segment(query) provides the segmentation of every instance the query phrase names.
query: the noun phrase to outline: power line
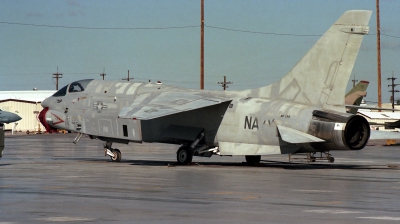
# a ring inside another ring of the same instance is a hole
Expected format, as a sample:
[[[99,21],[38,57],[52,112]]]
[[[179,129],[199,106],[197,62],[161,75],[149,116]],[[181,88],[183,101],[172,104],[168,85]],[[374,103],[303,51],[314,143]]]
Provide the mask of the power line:
[[[128,69],[128,74],[127,78],[123,78],[122,80],[127,80],[129,83],[130,79],[130,74]],[[132,77],[132,79],[133,79],[133,78]]]
[[[217,84],[221,84],[221,85],[223,88],[223,90],[226,90],[226,88],[230,88],[226,85],[228,84],[232,84],[234,83],[229,81],[228,83],[226,80],[226,76],[222,76],[224,77],[224,81],[222,82],[217,82]]]
[[[38,24],[20,23],[8,22],[0,21],[0,24],[14,25],[29,26],[40,27],[55,28],[76,29],[98,30],[153,30],[174,29],[181,29],[199,27],[199,25],[191,26],[182,26],[162,27],[130,27],[132,28],[126,27],[118,27],[114,28],[110,27],[94,27],[76,26],[72,26],[54,25]]]
[[[394,99],[395,93],[395,92],[399,92],[399,90],[395,90],[394,88],[398,85],[400,85],[400,84],[396,84],[395,85],[394,80],[398,79],[394,77],[394,72],[392,72],[392,76],[391,78],[387,78],[387,80],[391,80],[392,84],[387,86],[392,88],[391,89],[391,90],[388,91],[392,93],[391,97],[392,107],[393,111],[391,112],[394,112],[394,103],[395,97]]]
[[[322,35],[306,34],[291,34],[279,33],[267,32],[253,31],[245,30],[233,29],[220,27],[210,26],[206,25],[206,27],[214,29],[224,30],[229,31],[240,32],[247,33],[258,34],[269,35],[286,36],[316,36],[318,37]]]
[[[381,33],[382,36],[385,36],[395,38],[400,38],[399,36],[396,36],[384,34]]]
[[[10,22],[0,21],[0,24],[12,25],[29,26],[37,27],[56,28],[73,29],[96,30],[162,30],[175,29],[179,29],[196,28],[201,26],[199,25],[180,26],[160,27],[97,27],[75,26],[54,25],[42,24],[18,23],[14,22]],[[236,32],[267,35],[286,36],[312,37],[316,37],[323,36],[318,34],[304,34],[282,33],[266,32],[258,31],[244,30],[213,26],[205,25],[204,26],[208,28]],[[393,38],[400,39],[400,36],[390,35],[381,33],[382,36],[392,37]],[[370,35],[374,35],[374,33],[370,33]]]
[[[103,81],[106,75],[105,72],[105,67],[103,70],[103,73],[99,75],[102,76]]]
[[[218,29],[223,30],[237,32],[249,33],[256,34],[270,35],[283,36],[291,36],[310,37],[319,37],[323,35],[313,34],[299,34],[281,33],[265,32],[255,31],[243,30],[226,28],[222,27],[218,27],[210,26],[206,25],[206,27],[214,29]],[[398,36],[383,34],[381,33],[382,36],[392,37],[393,38],[399,38],[400,40],[400,36]],[[370,35],[374,35],[376,33],[369,33]]]
[[[53,73],[53,81],[55,78],[56,82],[56,90],[58,90],[59,79],[62,78],[62,74],[60,73],[58,73],[58,65],[57,67],[57,73]]]

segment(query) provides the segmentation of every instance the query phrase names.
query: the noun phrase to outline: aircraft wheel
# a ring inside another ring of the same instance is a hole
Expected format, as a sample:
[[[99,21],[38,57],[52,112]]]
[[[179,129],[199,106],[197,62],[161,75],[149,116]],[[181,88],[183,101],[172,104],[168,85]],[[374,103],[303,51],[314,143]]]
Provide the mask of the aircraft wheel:
[[[328,161],[331,163],[334,163],[335,160],[334,157],[328,157]]]
[[[115,156],[111,157],[112,162],[119,162],[121,161],[121,157],[122,157],[121,153],[119,149],[114,149],[111,151],[115,154],[113,155]]]
[[[246,154],[245,158],[247,163],[252,164],[260,163],[261,157],[260,155],[254,156],[247,156]]]
[[[183,146],[179,148],[177,152],[177,160],[178,164],[182,164],[186,165],[192,162],[193,155],[193,151],[190,147],[184,146]]]

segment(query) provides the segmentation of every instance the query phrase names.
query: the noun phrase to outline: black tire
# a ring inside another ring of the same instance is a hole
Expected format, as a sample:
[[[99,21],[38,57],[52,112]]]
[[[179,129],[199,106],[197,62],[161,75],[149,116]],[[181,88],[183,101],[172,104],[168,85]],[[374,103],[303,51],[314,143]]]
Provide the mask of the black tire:
[[[260,155],[252,156],[247,156],[246,154],[245,158],[247,163],[251,164],[255,164],[260,163],[261,159],[261,156]]]
[[[112,162],[119,162],[121,161],[121,157],[122,157],[121,153],[119,149],[112,149],[112,151],[114,154],[113,158],[112,156],[111,158]]]
[[[335,160],[334,157],[328,157],[328,161],[331,163],[334,163]]]
[[[184,146],[181,146],[177,152],[177,160],[178,164],[186,165],[192,162],[193,156],[193,151],[190,147]]]

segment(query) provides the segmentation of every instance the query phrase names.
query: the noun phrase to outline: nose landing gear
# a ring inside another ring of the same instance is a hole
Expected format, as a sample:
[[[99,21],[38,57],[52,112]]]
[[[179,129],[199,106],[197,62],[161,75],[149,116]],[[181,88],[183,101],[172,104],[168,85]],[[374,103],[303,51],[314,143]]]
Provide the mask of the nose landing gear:
[[[122,155],[119,149],[114,149],[111,147],[112,143],[113,142],[107,142],[104,144],[105,156],[110,156],[112,162],[120,162],[122,157]]]

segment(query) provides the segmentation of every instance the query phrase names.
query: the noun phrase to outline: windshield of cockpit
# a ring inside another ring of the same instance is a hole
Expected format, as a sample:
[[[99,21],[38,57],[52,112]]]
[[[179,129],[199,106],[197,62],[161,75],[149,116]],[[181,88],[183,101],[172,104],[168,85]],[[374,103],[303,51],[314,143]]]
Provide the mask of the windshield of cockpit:
[[[57,97],[64,96],[67,94],[67,89],[69,93],[74,92],[80,92],[84,91],[87,86],[93,79],[85,79],[87,80],[83,80],[77,81],[65,86],[54,94],[53,97]]]

